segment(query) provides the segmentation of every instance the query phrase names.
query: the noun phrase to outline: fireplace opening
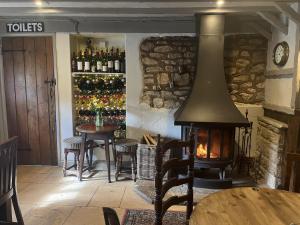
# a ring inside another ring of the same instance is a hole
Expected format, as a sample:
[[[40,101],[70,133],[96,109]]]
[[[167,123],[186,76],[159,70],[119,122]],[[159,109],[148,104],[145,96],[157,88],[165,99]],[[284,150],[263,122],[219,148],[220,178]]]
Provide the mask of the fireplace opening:
[[[214,160],[229,159],[232,154],[231,150],[232,150],[231,142],[232,134],[231,130],[229,129],[215,128],[211,129],[199,128],[196,132],[196,149],[195,153],[196,159],[201,160]]]

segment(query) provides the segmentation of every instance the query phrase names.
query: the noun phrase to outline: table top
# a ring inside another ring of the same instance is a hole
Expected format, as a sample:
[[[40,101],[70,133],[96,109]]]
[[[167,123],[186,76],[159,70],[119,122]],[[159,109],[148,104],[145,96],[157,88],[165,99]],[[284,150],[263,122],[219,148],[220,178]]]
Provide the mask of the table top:
[[[300,194],[279,190],[263,188],[234,188],[214,193],[203,199],[198,203],[193,212],[189,224],[192,225],[269,225],[283,225],[300,224]]]
[[[111,125],[107,125],[100,127],[96,127],[95,125],[91,124],[83,124],[76,127],[76,130],[81,133],[93,134],[104,133],[110,133],[114,131],[119,127]]]

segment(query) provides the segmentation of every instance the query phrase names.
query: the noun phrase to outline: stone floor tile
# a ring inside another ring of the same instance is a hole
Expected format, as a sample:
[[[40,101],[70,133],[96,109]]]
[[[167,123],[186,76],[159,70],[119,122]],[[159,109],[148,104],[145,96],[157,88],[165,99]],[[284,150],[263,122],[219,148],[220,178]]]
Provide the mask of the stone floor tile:
[[[105,225],[102,212],[102,208],[96,207],[76,207],[71,214],[67,219],[64,225]]]
[[[27,225],[62,225],[66,220],[71,213],[74,208],[75,207],[67,206],[54,206],[48,205],[46,206],[36,206],[29,211],[24,217],[24,223]]]

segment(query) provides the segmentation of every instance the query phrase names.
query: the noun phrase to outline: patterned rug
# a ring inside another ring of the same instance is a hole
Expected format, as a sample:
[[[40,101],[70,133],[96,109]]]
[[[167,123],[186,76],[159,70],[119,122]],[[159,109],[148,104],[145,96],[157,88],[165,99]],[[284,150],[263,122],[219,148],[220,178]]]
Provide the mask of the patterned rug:
[[[125,216],[122,224],[125,225],[150,225],[154,224],[155,212],[152,210],[128,210]],[[168,211],[165,215],[163,219],[163,225],[186,225],[186,213],[182,212]]]

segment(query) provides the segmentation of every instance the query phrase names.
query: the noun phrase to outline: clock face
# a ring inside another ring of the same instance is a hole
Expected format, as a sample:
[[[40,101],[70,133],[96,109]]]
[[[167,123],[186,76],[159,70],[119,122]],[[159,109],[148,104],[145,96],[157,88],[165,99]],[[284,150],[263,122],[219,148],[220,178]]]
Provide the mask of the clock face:
[[[286,63],[288,59],[289,53],[289,47],[287,43],[288,42],[281,42],[276,45],[273,52],[273,60],[274,64],[278,65],[279,66],[284,66]]]

